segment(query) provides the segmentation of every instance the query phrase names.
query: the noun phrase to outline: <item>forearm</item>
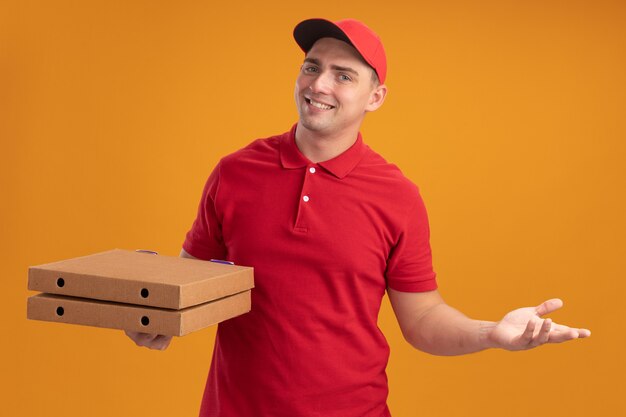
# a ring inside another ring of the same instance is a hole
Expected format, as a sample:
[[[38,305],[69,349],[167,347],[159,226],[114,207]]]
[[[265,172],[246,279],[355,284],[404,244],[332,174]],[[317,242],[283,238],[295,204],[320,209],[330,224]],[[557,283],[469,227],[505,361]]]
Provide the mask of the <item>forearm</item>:
[[[436,355],[460,355],[480,351],[493,346],[489,340],[489,334],[495,326],[495,322],[474,320],[469,318],[457,310],[444,303],[440,303],[431,307],[415,320],[414,324],[405,332],[405,337],[410,344],[419,350]]]

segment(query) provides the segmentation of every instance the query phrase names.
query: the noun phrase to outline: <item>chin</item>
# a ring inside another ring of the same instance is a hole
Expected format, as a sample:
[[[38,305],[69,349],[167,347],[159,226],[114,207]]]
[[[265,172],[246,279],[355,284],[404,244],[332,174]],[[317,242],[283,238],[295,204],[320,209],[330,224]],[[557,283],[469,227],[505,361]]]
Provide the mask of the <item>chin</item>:
[[[312,121],[305,118],[301,118],[300,121],[300,125],[304,127],[305,129],[316,132],[322,132],[328,128],[328,124],[321,122]]]

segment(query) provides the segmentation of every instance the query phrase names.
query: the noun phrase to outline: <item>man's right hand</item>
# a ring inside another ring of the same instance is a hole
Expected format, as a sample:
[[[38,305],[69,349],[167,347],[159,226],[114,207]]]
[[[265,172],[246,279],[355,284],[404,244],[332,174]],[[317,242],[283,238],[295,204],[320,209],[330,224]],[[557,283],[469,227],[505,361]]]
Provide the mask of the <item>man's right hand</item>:
[[[164,350],[168,347],[172,339],[172,336],[157,335],[153,334],[139,332],[125,331],[125,333],[128,337],[134,341],[137,346],[141,346],[149,348],[149,349]]]
[[[125,333],[128,337],[134,341],[137,346],[141,346],[149,348],[149,349],[164,350],[168,347],[172,339],[171,336],[158,335],[146,333],[139,332],[125,331]],[[185,258],[198,259],[181,248],[180,257]]]

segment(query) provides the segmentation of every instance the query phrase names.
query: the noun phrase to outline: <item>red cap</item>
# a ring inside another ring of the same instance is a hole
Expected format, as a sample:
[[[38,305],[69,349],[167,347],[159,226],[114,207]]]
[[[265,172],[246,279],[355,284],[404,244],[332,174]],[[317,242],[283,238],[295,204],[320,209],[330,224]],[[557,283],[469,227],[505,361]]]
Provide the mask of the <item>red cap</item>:
[[[348,43],[354,47],[368,64],[374,69],[381,83],[385,81],[387,69],[386,56],[382,43],[377,34],[361,22],[353,19],[347,19],[334,22],[323,19],[310,19],[300,22],[294,29],[293,36],[300,47],[306,54],[318,39],[329,37],[338,39]]]

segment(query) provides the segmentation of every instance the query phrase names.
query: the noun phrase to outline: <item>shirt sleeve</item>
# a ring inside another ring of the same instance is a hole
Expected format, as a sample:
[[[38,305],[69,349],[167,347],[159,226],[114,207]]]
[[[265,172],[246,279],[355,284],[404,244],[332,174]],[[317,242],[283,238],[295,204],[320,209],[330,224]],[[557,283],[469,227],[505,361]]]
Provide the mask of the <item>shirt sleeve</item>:
[[[215,204],[220,182],[220,164],[218,164],[213,171],[206,182],[198,208],[197,216],[191,228],[186,235],[183,245],[183,249],[194,257],[205,260],[214,259],[225,259],[227,254],[222,235],[221,223],[218,217]]]
[[[432,256],[430,244],[430,233],[427,213],[421,196],[417,193],[417,199],[409,211],[406,222],[392,251],[388,260],[386,273],[387,285],[394,290],[405,292],[423,292],[437,289],[436,276],[432,264]]]

